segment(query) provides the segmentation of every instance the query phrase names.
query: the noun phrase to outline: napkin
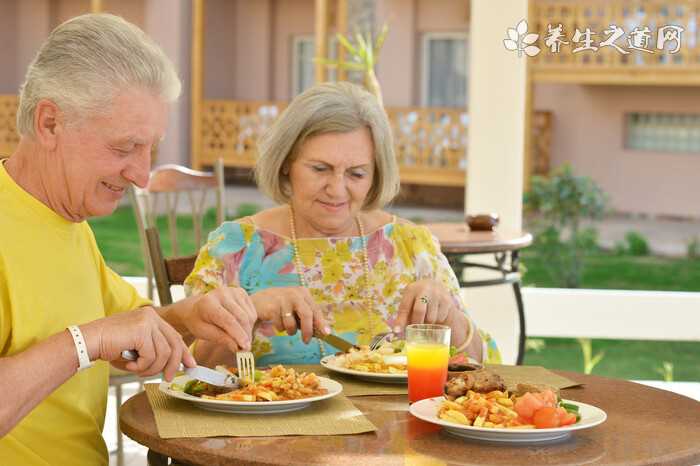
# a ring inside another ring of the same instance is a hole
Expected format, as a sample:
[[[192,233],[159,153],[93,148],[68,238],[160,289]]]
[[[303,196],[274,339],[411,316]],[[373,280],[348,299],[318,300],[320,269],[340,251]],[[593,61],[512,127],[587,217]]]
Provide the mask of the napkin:
[[[507,388],[510,391],[514,391],[518,383],[541,384],[545,384],[560,389],[568,388],[580,385],[580,383],[554,373],[541,366],[492,365],[487,363],[486,367],[490,369],[503,378]]]

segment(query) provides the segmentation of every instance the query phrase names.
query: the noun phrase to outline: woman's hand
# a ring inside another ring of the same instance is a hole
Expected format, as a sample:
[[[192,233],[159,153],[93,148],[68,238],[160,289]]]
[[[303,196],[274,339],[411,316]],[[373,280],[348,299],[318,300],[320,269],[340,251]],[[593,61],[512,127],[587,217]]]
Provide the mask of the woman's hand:
[[[399,311],[394,330],[397,334],[403,332],[406,325],[423,323],[432,324],[447,324],[452,323],[457,312],[461,312],[447,288],[439,282],[431,279],[424,279],[415,282],[406,287],[399,307]]]
[[[288,335],[294,335],[300,328],[302,332],[302,338],[305,343],[309,342],[315,331],[324,334],[330,333],[330,329],[324,318],[320,307],[316,304],[307,288],[301,287],[280,287],[262,290],[252,295],[251,298],[260,320],[272,322],[278,331],[286,330]]]

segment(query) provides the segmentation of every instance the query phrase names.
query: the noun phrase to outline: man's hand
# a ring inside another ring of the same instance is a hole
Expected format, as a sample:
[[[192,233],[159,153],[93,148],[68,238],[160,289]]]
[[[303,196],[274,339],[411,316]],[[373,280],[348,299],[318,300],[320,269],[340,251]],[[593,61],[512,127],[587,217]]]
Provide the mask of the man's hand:
[[[250,297],[243,288],[235,287],[221,287],[210,292],[193,298],[194,302],[190,309],[184,307],[179,314],[179,320],[194,337],[223,345],[233,352],[241,350],[250,350],[251,346],[253,327],[258,317],[256,310]]]
[[[152,307],[144,307],[133,311],[116,314],[109,317],[93,321],[80,326],[88,348],[90,360],[99,359],[114,362],[117,367],[136,373],[141,376],[150,376],[162,372],[166,380],[172,380],[181,363],[188,367],[193,367],[196,363],[178,332],[160,317]],[[139,356],[136,361],[125,362],[120,358],[123,350],[136,350]]]

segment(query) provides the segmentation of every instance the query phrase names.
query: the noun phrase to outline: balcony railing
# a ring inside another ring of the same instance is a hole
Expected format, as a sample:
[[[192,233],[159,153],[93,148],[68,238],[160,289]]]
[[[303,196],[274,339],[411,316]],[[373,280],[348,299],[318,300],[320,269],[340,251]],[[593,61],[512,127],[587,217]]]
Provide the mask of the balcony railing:
[[[700,20],[700,0],[532,0],[530,4],[530,18],[529,31],[540,35],[536,43],[541,52],[533,57],[528,58],[535,80],[541,82],[569,82],[597,84],[627,84],[694,85],[700,84],[700,32],[697,25]],[[555,52],[556,47],[551,32],[561,24],[561,39],[569,44],[559,43],[559,51]],[[587,47],[586,38],[587,28],[593,33]],[[613,36],[618,38],[609,45],[603,44]],[[612,31],[617,28],[624,33],[618,37]],[[573,41],[577,30],[581,33],[577,42]]]
[[[389,107],[387,111],[393,131],[402,182],[411,184],[464,187],[468,161],[467,152],[469,117],[465,109],[441,108]],[[249,168],[254,167],[257,140],[287,106],[287,102],[217,100],[206,100],[203,107],[201,149],[192,161],[193,166],[212,165],[220,157],[224,158],[225,165],[230,167]],[[532,121],[532,133],[533,172],[540,174],[549,171],[549,155],[552,127],[552,120],[550,112],[535,112]],[[16,95],[0,95],[0,155],[11,155],[20,140],[16,132],[16,111],[18,100]]]
[[[445,186],[465,186],[465,172],[468,162],[467,151],[469,116],[464,109],[443,108],[388,107],[387,112],[393,130],[402,183]],[[286,106],[288,102],[213,100],[206,100],[203,107],[202,124],[202,145],[198,159],[193,161],[195,166],[209,165],[222,156],[226,166],[247,168],[255,166],[256,141]],[[533,165],[538,173],[546,173],[549,167],[549,142],[551,138],[551,115],[547,112],[536,112],[533,121]]]
[[[19,141],[19,137],[16,130],[16,112],[18,104],[18,96],[14,95],[0,95],[0,157],[10,156],[14,151]]]

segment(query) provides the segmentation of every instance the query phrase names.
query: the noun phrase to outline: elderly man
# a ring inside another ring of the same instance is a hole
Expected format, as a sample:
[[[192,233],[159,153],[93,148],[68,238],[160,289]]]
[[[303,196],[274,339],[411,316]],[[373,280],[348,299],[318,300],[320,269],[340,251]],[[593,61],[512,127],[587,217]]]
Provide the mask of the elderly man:
[[[4,465],[94,465],[107,463],[107,451],[101,436],[104,419],[108,385],[108,366],[103,362],[88,370],[95,360],[108,361],[120,368],[143,375],[162,373],[169,381],[181,363],[191,367],[196,363],[186,348],[189,341],[199,338],[224,344],[231,350],[248,349],[256,312],[247,294],[240,289],[224,288],[156,310],[105,264],[86,221],[88,217],[111,214],[131,183],[143,187],[147,182],[153,146],[164,137],[169,103],[176,99],[182,87],[171,63],[156,44],[134,25],[112,15],[84,15],[66,22],[53,31],[29,67],[21,92],[17,123],[22,138],[15,154],[0,162],[0,408],[0,462]],[[139,359],[130,363],[119,358],[122,350],[137,350]]]

